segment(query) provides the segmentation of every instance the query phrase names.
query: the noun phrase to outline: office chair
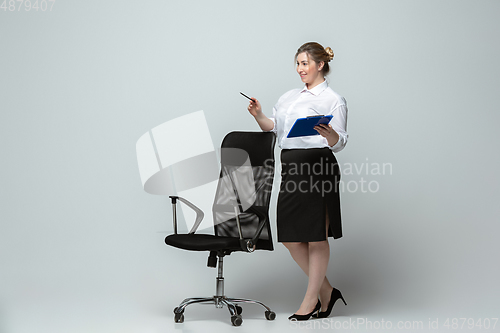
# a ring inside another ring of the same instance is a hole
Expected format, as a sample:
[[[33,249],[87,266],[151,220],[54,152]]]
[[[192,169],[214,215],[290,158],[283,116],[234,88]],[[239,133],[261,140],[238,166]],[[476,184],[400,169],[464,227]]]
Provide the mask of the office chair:
[[[273,250],[273,246],[268,213],[274,173],[274,156],[275,134],[268,132],[231,132],[225,136],[221,145],[221,169],[212,210],[214,226],[214,234],[199,234],[195,233],[203,218],[204,214],[201,210],[188,200],[178,196],[170,196],[172,204],[173,214],[174,233],[165,238],[165,244],[186,250],[197,251],[209,251],[207,266],[214,268],[218,266],[218,274],[216,280],[216,293],[214,297],[198,298],[186,298],[174,310],[174,321],[181,324],[184,320],[184,312],[187,306],[196,303],[207,303],[214,304],[217,309],[227,306],[231,316],[231,324],[239,327],[242,323],[242,307],[237,303],[254,303],[259,304],[265,308],[265,319],[270,320],[275,320],[275,313],[267,306],[259,301],[248,299],[227,297],[224,293],[223,258],[234,252],[252,252],[256,250]],[[196,212],[196,218],[193,226],[187,234],[177,234],[177,202],[182,202]]]

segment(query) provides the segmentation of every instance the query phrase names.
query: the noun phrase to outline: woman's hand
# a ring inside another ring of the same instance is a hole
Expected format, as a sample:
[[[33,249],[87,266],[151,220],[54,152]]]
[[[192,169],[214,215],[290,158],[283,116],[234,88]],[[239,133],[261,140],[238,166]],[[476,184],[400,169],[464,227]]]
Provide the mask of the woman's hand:
[[[339,138],[339,137],[338,133],[334,130],[330,124],[320,124],[314,127],[314,129],[318,131],[319,134],[327,139],[328,143],[329,146],[333,146],[338,142]]]
[[[273,130],[274,126],[274,122],[272,120],[265,116],[262,110],[260,103],[256,98],[252,98],[247,109],[248,109],[249,113],[253,116],[263,131],[269,131]]]
[[[249,108],[247,108],[251,115],[255,117],[257,117],[261,115],[262,113],[262,109],[259,101],[256,99],[252,97],[252,101],[251,99],[248,107]]]

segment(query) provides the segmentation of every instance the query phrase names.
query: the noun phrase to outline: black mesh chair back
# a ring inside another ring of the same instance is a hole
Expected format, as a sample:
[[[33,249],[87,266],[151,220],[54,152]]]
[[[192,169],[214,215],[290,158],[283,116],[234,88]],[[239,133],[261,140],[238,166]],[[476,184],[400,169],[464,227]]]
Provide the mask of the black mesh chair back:
[[[254,238],[255,234],[260,232],[254,248],[265,250],[273,250],[273,246],[268,213],[274,173],[274,156],[275,134],[268,132],[230,132],[224,139],[221,145],[221,171],[213,208],[213,215],[215,235],[225,237],[240,237],[233,207],[235,200],[238,207],[238,216],[243,239]]]

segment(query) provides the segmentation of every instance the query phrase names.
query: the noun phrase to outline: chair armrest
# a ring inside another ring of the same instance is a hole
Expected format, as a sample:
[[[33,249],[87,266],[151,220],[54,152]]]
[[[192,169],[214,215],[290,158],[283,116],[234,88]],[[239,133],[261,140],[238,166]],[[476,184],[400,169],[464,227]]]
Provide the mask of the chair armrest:
[[[259,217],[259,225],[254,236],[251,240],[253,244],[253,248],[255,249],[256,244],[265,226],[267,218],[265,213],[261,212],[256,206],[251,206],[251,207],[247,209],[247,211],[251,211]]]
[[[176,206],[176,201],[178,200],[182,202],[195,211],[197,215],[196,216],[194,225],[188,233],[189,234],[195,233],[195,232],[201,223],[204,217],[204,212],[195,205],[186,199],[178,196],[170,196],[171,200],[172,200],[174,216],[174,233],[177,234],[177,227]]]

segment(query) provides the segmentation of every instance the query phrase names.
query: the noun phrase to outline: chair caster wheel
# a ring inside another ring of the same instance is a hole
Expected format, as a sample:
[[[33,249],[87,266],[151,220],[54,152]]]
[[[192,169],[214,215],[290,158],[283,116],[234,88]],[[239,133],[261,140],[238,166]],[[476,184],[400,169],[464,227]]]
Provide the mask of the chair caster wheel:
[[[243,310],[241,306],[237,305],[236,306],[236,310],[238,315],[242,315],[241,314]]]
[[[276,316],[276,314],[272,311],[265,311],[265,318],[268,320],[274,320]]]
[[[184,321],[184,317],[183,313],[175,313],[174,318],[175,323],[183,323]]]
[[[231,322],[233,326],[240,326],[242,323],[242,319],[241,315],[233,315],[235,316],[231,316]]]

